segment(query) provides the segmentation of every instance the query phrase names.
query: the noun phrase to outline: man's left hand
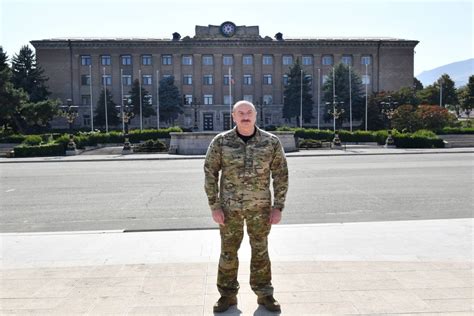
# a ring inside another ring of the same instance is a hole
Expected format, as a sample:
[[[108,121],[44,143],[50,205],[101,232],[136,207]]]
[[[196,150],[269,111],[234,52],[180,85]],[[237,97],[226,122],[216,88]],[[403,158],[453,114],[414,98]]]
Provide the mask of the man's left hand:
[[[269,223],[273,225],[274,224],[278,224],[281,220],[282,215],[281,214],[281,210],[277,208],[273,208],[271,211],[269,221]]]

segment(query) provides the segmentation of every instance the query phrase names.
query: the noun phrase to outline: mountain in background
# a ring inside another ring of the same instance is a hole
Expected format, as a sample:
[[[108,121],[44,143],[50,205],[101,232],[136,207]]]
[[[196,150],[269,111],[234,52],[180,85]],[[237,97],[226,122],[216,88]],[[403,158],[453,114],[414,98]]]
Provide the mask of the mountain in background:
[[[432,84],[440,77],[445,73],[447,73],[455,83],[457,89],[458,88],[467,84],[469,76],[474,75],[474,58],[473,58],[462,61],[456,62],[438,67],[434,69],[426,71],[421,72],[416,78],[421,81],[424,87]]]

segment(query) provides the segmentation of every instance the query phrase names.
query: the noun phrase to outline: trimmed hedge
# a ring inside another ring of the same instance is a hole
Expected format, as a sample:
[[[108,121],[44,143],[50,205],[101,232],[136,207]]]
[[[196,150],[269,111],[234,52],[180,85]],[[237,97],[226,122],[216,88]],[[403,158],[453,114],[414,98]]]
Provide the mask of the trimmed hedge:
[[[146,142],[134,146],[133,149],[134,152],[164,152],[167,150],[166,146],[162,141],[158,140],[147,140]]]
[[[437,131],[437,134],[441,135],[448,134],[474,134],[474,128],[470,127],[472,128],[453,127],[446,127],[439,131]]]
[[[64,144],[52,143],[50,144],[33,146],[29,146],[19,145],[14,148],[14,157],[32,157],[55,156],[61,156],[65,155],[65,149]]]

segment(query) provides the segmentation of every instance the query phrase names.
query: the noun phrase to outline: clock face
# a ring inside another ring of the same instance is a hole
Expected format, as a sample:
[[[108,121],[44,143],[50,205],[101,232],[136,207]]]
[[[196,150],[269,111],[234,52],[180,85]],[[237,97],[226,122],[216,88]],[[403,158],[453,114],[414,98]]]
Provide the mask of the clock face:
[[[223,35],[228,37],[232,36],[235,32],[236,27],[234,23],[230,22],[224,22],[221,26],[221,31]]]

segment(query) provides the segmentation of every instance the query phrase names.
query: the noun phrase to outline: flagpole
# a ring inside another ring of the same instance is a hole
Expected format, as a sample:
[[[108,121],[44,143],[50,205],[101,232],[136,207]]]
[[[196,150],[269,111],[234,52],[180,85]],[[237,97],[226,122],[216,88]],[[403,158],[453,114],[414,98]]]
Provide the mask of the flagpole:
[[[336,100],[335,87],[335,68],[333,67],[333,86],[333,129],[334,133],[336,129],[335,109]]]
[[[303,69],[301,69],[300,72],[300,128],[302,128],[302,117],[303,99]]]
[[[232,114],[232,87],[231,89],[232,84],[232,80],[231,67],[229,67],[229,103],[230,125],[231,129],[233,127]]]
[[[123,85],[123,70],[121,67],[120,71],[121,77],[121,110],[122,126],[123,134],[125,134],[125,128],[124,111],[124,102]]]
[[[351,81],[351,67],[349,64],[349,93],[350,101],[349,99],[350,113],[350,131],[352,132],[352,99]]]
[[[368,67],[367,61],[365,64],[366,71],[365,73],[366,77],[365,88],[365,131],[369,130],[368,129],[368,121],[367,123],[368,117],[368,69],[367,71]]]
[[[143,128],[143,124],[142,107],[142,99],[141,82],[141,69],[139,69],[139,79],[138,77],[139,83],[139,96],[140,114],[140,129],[142,132]]]
[[[317,128],[320,129],[320,93],[321,75],[321,70],[322,69],[318,68],[318,113]]]
[[[160,120],[159,103],[159,70],[157,70],[156,73],[156,90],[157,108],[157,129],[160,129]]]
[[[91,121],[91,132],[95,131],[94,130],[94,123],[93,110],[93,106],[92,89],[92,67],[93,66],[89,65],[89,70],[90,88],[90,109],[91,117],[90,115]]]
[[[108,133],[109,132],[108,127],[108,118],[107,101],[107,92],[106,94],[107,89],[107,85],[105,71],[105,67],[103,67],[104,92],[104,96],[105,112],[105,117],[106,133]]]

